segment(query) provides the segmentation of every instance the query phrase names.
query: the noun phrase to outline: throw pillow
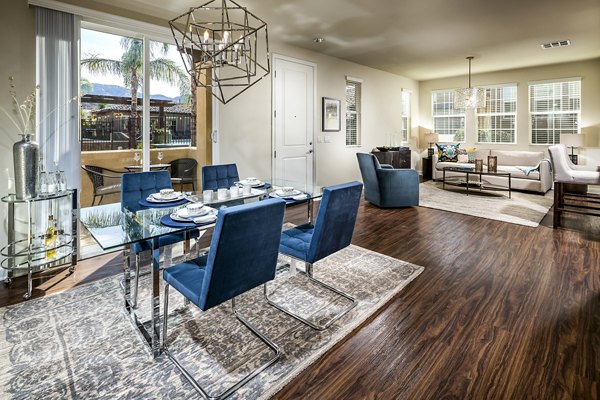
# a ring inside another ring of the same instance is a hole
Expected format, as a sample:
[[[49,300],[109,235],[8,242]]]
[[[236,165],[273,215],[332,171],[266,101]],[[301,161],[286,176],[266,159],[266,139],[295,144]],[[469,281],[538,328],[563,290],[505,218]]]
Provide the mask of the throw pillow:
[[[438,149],[438,158],[440,162],[458,162],[458,152],[460,144],[439,144],[435,143]]]
[[[468,163],[468,155],[466,154],[458,154],[458,162],[461,163]]]
[[[468,148],[466,149],[468,157],[468,162],[471,163],[475,163],[476,155],[476,148]]]

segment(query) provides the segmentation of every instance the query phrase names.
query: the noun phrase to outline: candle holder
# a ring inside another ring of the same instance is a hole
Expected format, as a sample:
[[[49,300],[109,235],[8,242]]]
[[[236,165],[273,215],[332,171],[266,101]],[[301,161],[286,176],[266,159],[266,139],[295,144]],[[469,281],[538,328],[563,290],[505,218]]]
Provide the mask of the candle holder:
[[[488,172],[493,173],[497,173],[497,156],[488,156]]]
[[[483,160],[481,159],[476,159],[475,162],[475,172],[482,172],[483,170]]]

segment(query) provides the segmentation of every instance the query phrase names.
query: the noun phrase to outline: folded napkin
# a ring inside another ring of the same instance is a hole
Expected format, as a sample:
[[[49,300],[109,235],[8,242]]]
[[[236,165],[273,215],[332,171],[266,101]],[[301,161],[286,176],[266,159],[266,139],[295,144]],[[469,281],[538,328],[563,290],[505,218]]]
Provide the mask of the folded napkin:
[[[206,215],[198,217],[193,219],[193,222],[197,224],[205,224],[210,223],[216,221],[217,217],[216,215],[210,214],[208,215]]]
[[[308,197],[307,194],[302,194],[294,196],[291,198],[298,201],[303,200],[304,200]]]

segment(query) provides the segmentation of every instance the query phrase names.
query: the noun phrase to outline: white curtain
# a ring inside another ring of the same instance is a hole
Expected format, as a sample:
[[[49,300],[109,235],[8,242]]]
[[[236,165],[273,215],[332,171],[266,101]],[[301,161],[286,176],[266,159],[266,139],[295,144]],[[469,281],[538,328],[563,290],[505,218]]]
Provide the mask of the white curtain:
[[[78,138],[79,112],[79,54],[80,20],[78,16],[44,8],[36,7],[36,14],[36,80],[39,87],[39,95],[37,107],[39,125],[37,135],[43,160],[43,165],[46,171],[54,171],[57,162],[59,170],[65,171],[68,188],[80,189],[80,150]]]

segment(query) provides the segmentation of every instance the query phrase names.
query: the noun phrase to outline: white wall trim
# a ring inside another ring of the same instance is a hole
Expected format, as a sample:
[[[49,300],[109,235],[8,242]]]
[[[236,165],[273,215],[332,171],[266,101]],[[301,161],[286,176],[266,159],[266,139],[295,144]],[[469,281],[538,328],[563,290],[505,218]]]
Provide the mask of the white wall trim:
[[[364,80],[360,78],[349,76],[347,75],[345,76],[346,80],[360,83],[364,83]]]
[[[77,15],[81,17],[83,21],[90,22],[97,24],[106,25],[129,31],[140,33],[151,39],[173,42],[173,38],[172,33],[169,27],[157,25],[150,23],[120,16],[75,5],[68,4],[55,0],[28,0],[29,6],[37,6]]]

